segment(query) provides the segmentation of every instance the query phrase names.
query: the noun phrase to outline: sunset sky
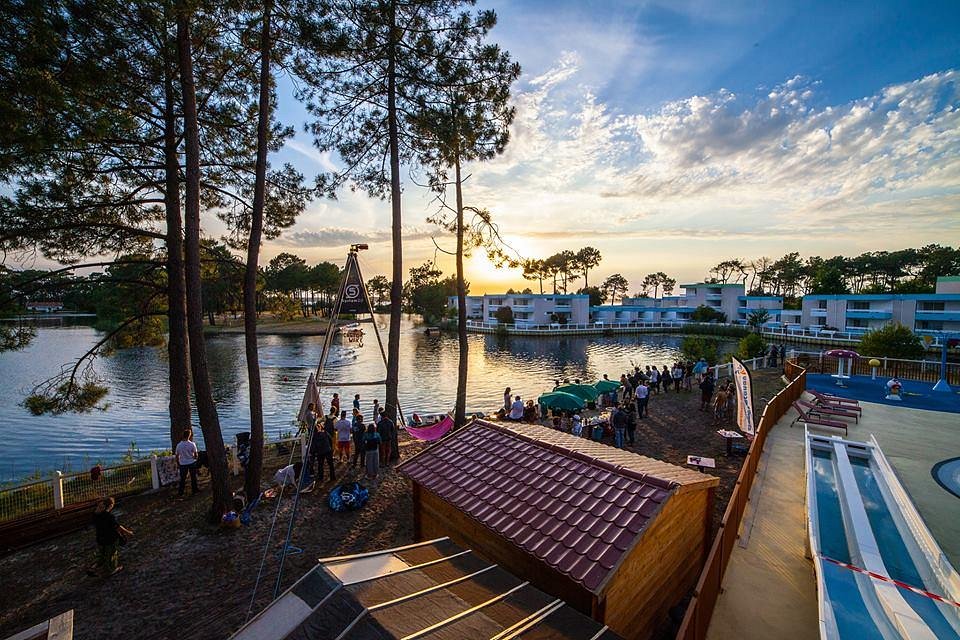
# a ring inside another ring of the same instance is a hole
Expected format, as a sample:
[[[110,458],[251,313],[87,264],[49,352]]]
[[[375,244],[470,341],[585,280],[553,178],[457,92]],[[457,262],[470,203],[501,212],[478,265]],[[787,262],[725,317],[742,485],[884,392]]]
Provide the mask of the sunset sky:
[[[823,256],[937,243],[960,245],[960,39],[956,34],[960,3],[886,2],[634,2],[551,0],[542,2],[481,2],[497,11],[500,22],[491,35],[524,67],[514,91],[517,114],[507,152],[493,161],[469,167],[466,203],[491,209],[510,245],[524,257],[543,257],[560,250],[596,246],[604,257],[591,282],[620,271],[636,290],[644,273],[663,270],[681,282],[703,278],[710,266],[725,258],[776,257],[790,251]],[[263,263],[280,251],[293,251],[312,263],[324,259],[341,261],[349,242],[371,243],[363,258],[367,277],[390,269],[389,203],[345,190],[337,201],[316,201],[282,237],[265,245]],[[433,197],[407,180],[404,193],[405,267],[414,266],[435,256],[430,234],[449,247],[450,241],[425,222]],[[290,161],[309,177],[338,165],[338,158],[320,155],[302,131],[272,161]],[[472,294],[534,285],[522,280],[519,271],[496,271],[482,258],[467,263]],[[306,116],[293,98],[283,98],[279,118],[300,128]]]

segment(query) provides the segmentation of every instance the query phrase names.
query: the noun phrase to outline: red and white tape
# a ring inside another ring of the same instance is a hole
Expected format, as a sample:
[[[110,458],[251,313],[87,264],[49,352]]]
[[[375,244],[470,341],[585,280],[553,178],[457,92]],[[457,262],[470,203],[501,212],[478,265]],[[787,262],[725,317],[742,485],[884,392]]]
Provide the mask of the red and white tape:
[[[822,559],[843,568],[866,575],[874,579],[893,584],[898,587],[940,602],[960,608],[960,602],[950,600],[942,596],[908,584],[892,578],[834,559],[820,553]]]

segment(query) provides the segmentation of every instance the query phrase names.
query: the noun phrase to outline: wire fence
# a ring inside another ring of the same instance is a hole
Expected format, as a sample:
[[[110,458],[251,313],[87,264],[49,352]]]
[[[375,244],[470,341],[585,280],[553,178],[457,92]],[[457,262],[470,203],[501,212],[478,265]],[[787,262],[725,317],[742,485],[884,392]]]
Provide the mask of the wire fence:
[[[765,441],[771,429],[789,409],[792,403],[802,395],[806,386],[806,371],[789,361],[784,363],[784,373],[791,382],[768,402],[762,413],[757,429],[717,532],[675,640],[704,640],[718,598],[729,559],[739,534],[739,529],[759,463]]]
[[[37,481],[0,491],[0,522],[11,520],[54,509],[54,489],[51,481]]]
[[[95,479],[90,472],[67,474],[62,476],[61,480],[63,488],[64,506],[72,504],[109,496],[115,497],[137,493],[153,488],[151,465],[150,459],[133,464],[107,468]]]

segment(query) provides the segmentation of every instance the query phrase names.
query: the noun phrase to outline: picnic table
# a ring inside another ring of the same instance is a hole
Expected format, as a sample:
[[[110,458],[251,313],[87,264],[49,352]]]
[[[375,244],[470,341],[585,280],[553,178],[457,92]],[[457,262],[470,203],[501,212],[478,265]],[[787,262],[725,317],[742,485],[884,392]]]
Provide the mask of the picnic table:
[[[699,456],[687,455],[687,464],[697,467],[702,474],[704,468],[715,468],[716,466],[714,458]]]
[[[720,429],[715,432],[726,440],[726,455],[732,455],[732,444],[734,440],[743,438],[743,435],[736,431]]]

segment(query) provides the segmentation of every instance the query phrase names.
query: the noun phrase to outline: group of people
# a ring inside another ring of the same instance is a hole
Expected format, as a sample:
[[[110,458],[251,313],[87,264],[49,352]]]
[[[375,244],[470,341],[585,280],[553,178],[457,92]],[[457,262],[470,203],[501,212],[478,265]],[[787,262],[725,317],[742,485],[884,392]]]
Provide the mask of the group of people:
[[[330,413],[323,414],[322,409],[311,402],[306,410],[305,428],[310,435],[310,446],[306,460],[308,475],[324,482],[324,465],[329,470],[330,480],[335,480],[334,454],[338,463],[345,463],[353,469],[359,469],[362,464],[369,479],[377,478],[381,466],[388,465],[392,456],[397,426],[377,400],[373,400],[372,421],[366,422],[361,409],[360,394],[355,394],[353,401],[352,415],[348,419],[348,411],[340,409],[340,396],[335,393],[330,404]],[[316,476],[313,472],[316,464]]]
[[[539,422],[541,418],[540,407],[534,400],[528,399],[525,404],[520,395],[511,396],[511,388],[507,387],[504,392],[502,409],[498,411],[503,419],[516,422],[523,422],[532,423]]]

